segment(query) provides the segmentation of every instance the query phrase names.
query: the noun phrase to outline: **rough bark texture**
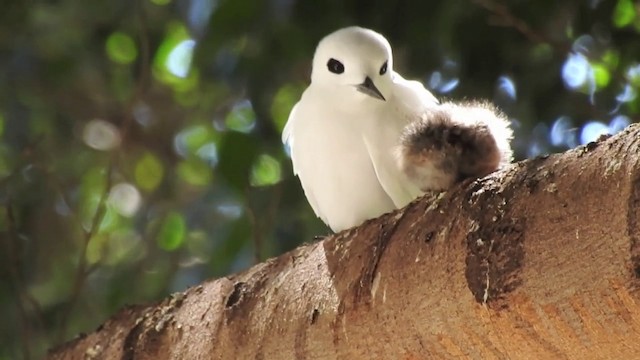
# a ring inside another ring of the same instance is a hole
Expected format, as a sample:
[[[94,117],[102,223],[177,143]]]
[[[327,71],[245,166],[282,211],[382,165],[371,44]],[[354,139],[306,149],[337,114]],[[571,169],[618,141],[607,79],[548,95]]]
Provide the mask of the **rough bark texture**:
[[[521,162],[481,180],[463,183],[446,193],[426,196],[400,210],[265,262],[239,274],[207,282],[153,305],[125,308],[92,333],[60,346],[49,354],[50,359],[464,359],[640,359],[640,126],[632,126],[617,136],[560,154]]]

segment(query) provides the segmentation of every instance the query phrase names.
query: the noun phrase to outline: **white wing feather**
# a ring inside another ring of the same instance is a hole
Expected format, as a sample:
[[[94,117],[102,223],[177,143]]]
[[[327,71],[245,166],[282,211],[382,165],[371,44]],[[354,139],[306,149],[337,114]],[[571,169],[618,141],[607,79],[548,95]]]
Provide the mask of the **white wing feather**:
[[[399,73],[394,72],[392,76],[395,85],[394,90],[395,98],[403,103],[408,109],[415,109],[415,111],[419,112],[423,109],[433,106],[439,103],[435,96],[425,88],[421,82],[412,80],[406,80]]]
[[[282,142],[289,147],[292,161],[293,173],[299,177],[302,181],[304,175],[300,173],[303,171],[304,167],[301,162],[300,155],[301,151],[295,149],[294,127],[296,126],[296,123],[300,121],[296,116],[299,104],[298,102],[292,109],[282,134]],[[302,183],[303,190],[308,201],[315,213],[323,222],[328,223],[327,217],[320,212],[320,207],[314,194],[310,187]]]
[[[376,134],[375,127],[376,119],[363,113],[361,119],[369,119],[374,122],[360,121],[344,122],[344,112],[326,106],[323,102],[319,101],[314,88],[309,87],[293,110],[283,131],[283,139],[290,147],[294,172],[299,178],[309,203],[318,217],[336,231],[348,228],[380,215],[395,208],[395,204],[378,179],[375,168],[363,136],[363,131],[370,129]],[[372,144],[376,144],[390,134],[374,136]],[[369,123],[363,130],[358,123]]]
[[[405,126],[419,118],[427,108],[437,105],[437,99],[418,81],[407,81],[398,74],[394,72],[394,94],[388,101],[394,101],[396,106],[392,106],[390,114],[382,114],[376,117],[377,122],[374,126],[370,127],[372,131],[363,134],[363,139],[372,162],[379,182],[398,208],[403,207],[420,195],[422,191],[410,181],[400,169],[395,157],[395,149],[399,144],[400,136]]]
[[[411,183],[400,170],[396,163],[394,156],[394,152],[395,144],[383,142],[383,137],[363,135],[363,140],[365,144],[375,171],[375,174],[382,187],[393,202],[396,208],[402,208],[421,194],[420,189]]]

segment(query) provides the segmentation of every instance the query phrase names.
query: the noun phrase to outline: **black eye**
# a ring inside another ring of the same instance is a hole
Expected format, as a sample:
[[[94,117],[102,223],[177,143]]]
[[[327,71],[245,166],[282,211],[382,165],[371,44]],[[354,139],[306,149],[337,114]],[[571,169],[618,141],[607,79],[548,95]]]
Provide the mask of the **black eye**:
[[[339,61],[335,59],[332,58],[328,60],[327,66],[330,72],[337,74],[340,74],[344,72],[344,65]]]
[[[385,62],[380,69],[379,73],[380,75],[384,75],[387,71],[387,61],[385,61]]]

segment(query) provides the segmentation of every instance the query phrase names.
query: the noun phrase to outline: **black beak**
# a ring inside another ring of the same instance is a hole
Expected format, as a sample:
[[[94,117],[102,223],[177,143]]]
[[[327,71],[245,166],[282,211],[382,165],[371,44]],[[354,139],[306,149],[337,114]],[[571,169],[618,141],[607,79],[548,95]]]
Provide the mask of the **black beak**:
[[[365,80],[362,84],[356,85],[356,89],[361,92],[368,95],[381,100],[386,101],[385,97],[382,94],[378,89],[373,82],[370,77],[367,76]]]

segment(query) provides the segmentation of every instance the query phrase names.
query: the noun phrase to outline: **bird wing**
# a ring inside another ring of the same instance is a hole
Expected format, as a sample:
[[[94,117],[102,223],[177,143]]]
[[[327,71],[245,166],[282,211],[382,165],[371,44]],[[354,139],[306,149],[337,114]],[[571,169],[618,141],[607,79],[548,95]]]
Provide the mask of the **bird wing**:
[[[317,216],[326,223],[328,223],[327,217],[321,213],[317,200],[310,186],[305,186],[302,173],[304,172],[305,167],[300,155],[302,153],[300,146],[296,146],[295,139],[293,135],[296,124],[300,118],[296,116],[298,112],[300,102],[295,105],[291,111],[282,133],[282,140],[285,145],[289,147],[292,162],[293,172],[300,179],[303,190],[308,201]]]
[[[284,144],[292,151],[293,142],[292,131],[295,115],[298,104],[295,104],[290,113],[287,121],[283,129],[282,133],[282,137],[281,139]],[[295,173],[295,165],[294,167],[294,175]]]
[[[376,114],[376,120],[375,125],[371,127],[371,131],[363,133],[363,139],[372,162],[379,182],[398,208],[403,207],[420,195],[422,191],[410,181],[401,170],[395,155],[396,149],[400,142],[400,136],[405,126],[419,118],[427,108],[437,105],[438,101],[420,82],[406,80],[395,72],[393,78],[394,83],[393,98],[388,100],[397,102],[397,106],[392,106],[389,114]]]
[[[386,136],[386,142],[384,137],[363,135],[363,140],[374,168],[376,176],[382,187],[397,208],[402,208],[421,194],[420,189],[411,183],[401,171],[395,160],[394,149],[396,140],[400,133],[396,131],[398,136]]]
[[[416,112],[420,112],[422,107],[428,107],[436,105],[439,103],[435,96],[425,88],[423,84],[418,81],[404,79],[400,74],[394,72],[392,76],[394,84],[394,97],[405,105],[409,109],[415,109]]]

